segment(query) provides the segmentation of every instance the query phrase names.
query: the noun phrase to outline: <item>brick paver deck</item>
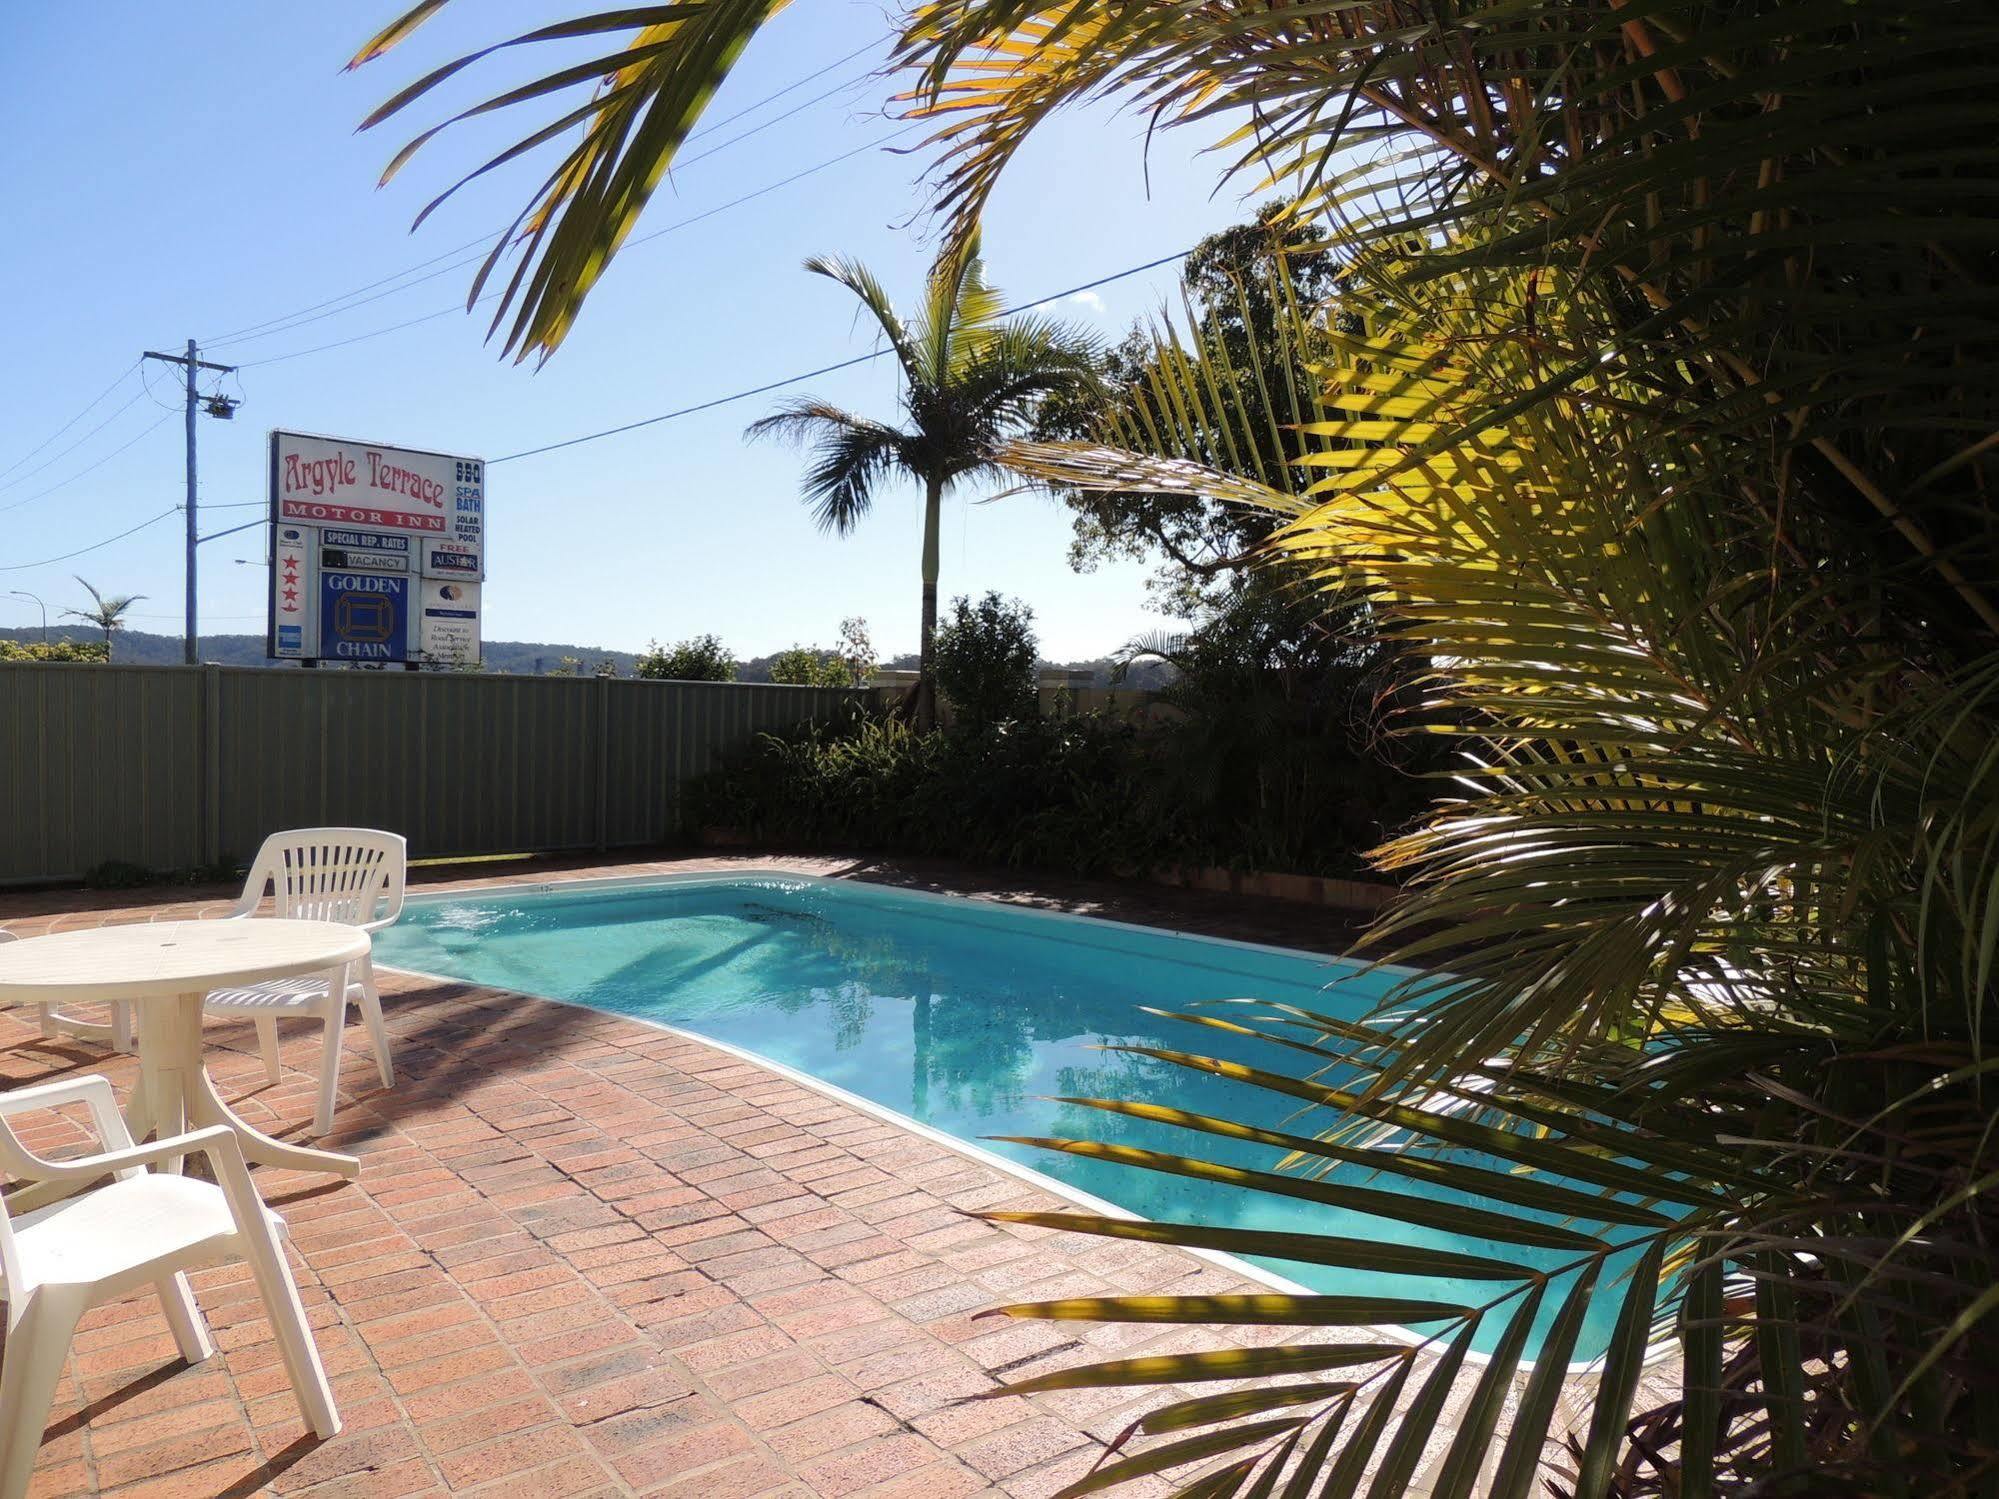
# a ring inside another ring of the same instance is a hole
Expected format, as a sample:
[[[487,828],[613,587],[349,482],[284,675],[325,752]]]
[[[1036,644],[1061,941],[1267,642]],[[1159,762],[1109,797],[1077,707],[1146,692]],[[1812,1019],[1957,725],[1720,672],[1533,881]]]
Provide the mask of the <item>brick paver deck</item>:
[[[398,1496],[424,1493],[912,1496],[1047,1495],[1083,1472],[1144,1402],[1123,1391],[968,1400],[1007,1376],[1095,1358],[1216,1345],[1217,1335],[1172,1329],[1008,1321],[977,1315],[1004,1300],[1141,1291],[1208,1292],[1247,1288],[1233,1275],[1179,1251],[992,1225],[965,1211],[1054,1204],[1015,1178],[715,1049],[628,1020],[495,992],[383,975],[400,1086],[381,1092],[363,1033],[351,1033],[334,1143],[364,1157],[358,1184],[259,1171],[261,1189],[292,1226],[293,1264],[347,1427],[324,1444],[305,1434],[245,1271],[231,1266],[196,1278],[221,1353],[194,1369],[181,1363],[150,1295],[98,1310],[80,1332],[39,1461],[36,1494]],[[279,1135],[300,1136],[310,1118],[318,1041],[309,1026],[285,1026],[286,1078],[267,1086],[248,1025],[211,1026],[210,1070],[245,1117]],[[1061,893],[1024,883],[984,892],[1292,942],[1329,928],[1325,912],[1279,912],[1229,923],[1230,903],[1203,896]],[[0,897],[0,922],[18,933],[217,912],[221,896],[135,906],[130,898],[57,892]],[[0,1088],[98,1070],[127,1087],[135,1065],[82,1042],[41,1040],[27,1012],[0,1011]],[[964,889],[948,872],[876,869],[873,875]],[[567,870],[571,875],[743,865],[713,861]],[[788,861],[788,867],[835,872],[837,861]]]

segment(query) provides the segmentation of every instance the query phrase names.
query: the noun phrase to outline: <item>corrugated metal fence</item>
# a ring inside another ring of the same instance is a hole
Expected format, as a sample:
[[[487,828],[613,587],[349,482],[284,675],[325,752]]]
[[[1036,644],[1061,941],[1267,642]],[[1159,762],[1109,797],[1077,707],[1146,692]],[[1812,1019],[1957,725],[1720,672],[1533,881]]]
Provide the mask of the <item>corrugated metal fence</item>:
[[[11,663],[0,667],[0,883],[77,878],[102,861],[119,860],[162,871],[250,856],[266,833],[286,827],[359,824],[403,832],[417,857],[658,845],[675,837],[681,784],[757,733],[847,711],[867,698],[864,691],[784,686],[445,674]]]

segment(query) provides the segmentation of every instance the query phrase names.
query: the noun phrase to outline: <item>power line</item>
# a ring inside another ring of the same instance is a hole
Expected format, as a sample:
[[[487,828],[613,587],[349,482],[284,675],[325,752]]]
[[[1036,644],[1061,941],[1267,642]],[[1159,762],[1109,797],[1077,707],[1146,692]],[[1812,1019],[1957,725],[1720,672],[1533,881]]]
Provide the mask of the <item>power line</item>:
[[[690,415],[878,359],[893,351],[886,347],[842,361],[633,422],[488,460],[489,466],[582,444]],[[1058,301],[1163,265],[1183,260],[1192,250],[1183,250],[1033,299],[1001,312],[1000,316]]]
[[[484,260],[488,256],[491,236],[485,236],[471,243],[480,247],[471,254],[452,259],[422,274],[364,296],[355,294],[351,300],[333,299],[338,305],[318,304],[328,310],[307,309],[305,314],[288,321],[277,321],[274,325],[215,341],[216,345],[253,341],[281,334],[344,314],[361,307],[400,293]],[[703,153],[674,163],[675,169],[692,165],[734,145],[859,82],[872,74],[864,74],[847,81],[825,94],[821,94],[734,137]],[[427,314],[415,321],[427,320],[431,315]],[[412,267],[416,271],[424,267]],[[339,347],[336,343],[327,347]],[[393,277],[384,280],[397,280]]]
[[[150,370],[145,367],[142,359],[141,378],[146,388],[146,393],[152,400],[154,404],[164,410],[178,414],[183,410],[184,403],[178,400],[170,403],[161,401],[151,383]]]
[[[101,422],[76,441],[40,464],[0,484],[0,491],[12,488],[45,471],[87,443],[145,396],[146,392],[142,389],[115,410]]]
[[[687,141],[692,142],[744,117],[864,54],[891,40],[895,33],[885,32],[849,52],[754,102],[747,104],[730,114],[708,122],[688,135]],[[855,79],[849,80],[849,84],[871,75],[877,70],[871,69]]]
[[[0,572],[28,570],[68,560],[103,548],[180,513],[182,507],[175,506],[115,535],[70,552],[32,562],[0,566]]]
[[[873,149],[879,148],[917,128],[913,123],[828,158],[792,174],[696,214],[627,240],[624,249],[634,248],[770,194]],[[379,328],[328,343],[248,361],[238,368],[254,368],[334,350],[470,310],[464,303],[456,303]],[[471,306],[479,306],[496,300],[505,293],[498,289],[477,299]]]
[[[823,375],[873,361],[891,352],[887,347],[648,418],[496,458],[489,463],[503,463],[606,438],[728,404]],[[1026,301],[1004,311],[1001,316],[1054,302],[1184,259],[1191,249],[1169,254]],[[0,572],[22,571],[65,561],[99,550],[180,513],[183,507],[175,506],[112,536],[74,551],[34,562],[0,566]],[[242,502],[225,508],[246,508],[254,502]]]
[[[330,351],[399,331],[454,314],[461,314],[468,310],[461,303],[447,307],[364,333],[324,344],[247,362],[238,368],[255,368]]]
[[[820,103],[837,95],[874,76],[874,70],[870,69],[832,87],[693,156],[683,158],[677,154],[670,164],[669,170],[678,170],[710,158]]]
[[[136,444],[167,421],[181,413],[168,411],[121,446],[104,455],[83,469],[43,489],[0,508],[0,514],[9,513],[64,488],[100,468]]]
[[[140,366],[136,361],[123,371],[95,397],[59,428],[34,448],[23,454],[5,469],[0,471],[0,475],[8,474],[59,438],[99,404]]]
[[[499,227],[414,265],[328,299],[200,341],[209,348],[282,332],[360,306],[484,258],[494,238],[506,230]],[[683,145],[699,140],[808,84],[890,39],[885,33],[771,93],[689,134]],[[873,68],[729,141],[674,165],[689,165],[870,77]],[[388,286],[418,271],[430,272],[398,286]],[[453,263],[429,271],[448,259]]]
[[[341,303],[447,259],[489,242],[493,235],[486,233],[451,249],[345,293],[202,342],[204,347],[214,347],[245,340],[252,336],[260,336],[260,330],[276,331],[272,326]]]
[[[488,466],[537,455],[601,439],[703,411],[871,361],[890,353],[891,349],[886,347],[816,369],[686,407],[612,428],[556,442],[489,460]]]

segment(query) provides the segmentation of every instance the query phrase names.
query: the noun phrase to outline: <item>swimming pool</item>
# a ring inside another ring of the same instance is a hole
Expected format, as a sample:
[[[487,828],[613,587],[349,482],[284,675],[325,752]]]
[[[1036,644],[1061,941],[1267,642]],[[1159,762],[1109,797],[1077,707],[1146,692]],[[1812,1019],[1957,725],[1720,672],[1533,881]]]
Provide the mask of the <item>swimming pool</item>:
[[[1345,1236],[1486,1255],[1489,1241],[1280,1196],[996,1141],[994,1135],[1088,1138],[1269,1170],[1278,1151],[1054,1101],[1062,1095],[1146,1100],[1304,1134],[1330,1128],[1336,1117],[1231,1080],[1102,1047],[1122,1043],[1188,1050],[1296,1074],[1300,1055],[1268,1042],[1189,1025],[1144,1012],[1242,996],[1289,1002],[1352,1019],[1370,1012],[1396,977],[1331,958],[963,899],[802,876],[752,875],[551,886],[412,898],[400,923],[374,938],[382,964],[560,999],[677,1027],[777,1062],[1148,1219]],[[1358,1272],[1270,1259],[1265,1270],[1321,1292],[1481,1303],[1501,1289],[1492,1283]],[[1617,1297],[1599,1292],[1574,1354],[1589,1359],[1607,1344]],[[1365,1184],[1450,1199],[1451,1194],[1342,1166]],[[1462,1196],[1456,1200],[1518,1216],[1522,1210]],[[1503,1318],[1487,1318],[1486,1340],[1497,1340]],[[1551,1294],[1542,1317],[1550,1321],[1561,1296]],[[1548,1267],[1568,1257],[1548,1250]]]

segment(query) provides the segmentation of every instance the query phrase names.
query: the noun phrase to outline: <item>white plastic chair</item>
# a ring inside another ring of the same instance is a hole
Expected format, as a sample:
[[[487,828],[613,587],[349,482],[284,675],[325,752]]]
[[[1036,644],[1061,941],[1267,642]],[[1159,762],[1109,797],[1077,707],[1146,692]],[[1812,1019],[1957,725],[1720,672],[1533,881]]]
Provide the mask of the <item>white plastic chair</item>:
[[[109,1183],[11,1219],[0,1199],[0,1295],[5,1295],[7,1336],[0,1368],[0,1499],[19,1499],[26,1494],[56,1387],[79,1319],[94,1305],[154,1286],[181,1353],[191,1364],[206,1360],[214,1350],[186,1279],[187,1270],[237,1258],[249,1263],[299,1404],[312,1431],[328,1439],[341,1429],[335,1403],[280,1243],[284,1220],[264,1206],[252,1183],[236,1134],[218,1125],[135,1148],[106,1079],[87,1076],[0,1094],[0,1174],[81,1186],[110,1174]],[[6,1121],[11,1115],[73,1103],[87,1104],[104,1152],[61,1162],[27,1151]],[[145,1169],[193,1153],[207,1156],[215,1182]]]
[[[89,1021],[59,1011],[51,1004],[38,1005],[40,1032],[44,1038],[53,1038],[64,1033],[95,1039],[109,1039],[116,1051],[128,1053],[134,1050],[130,1004],[121,1000],[109,1003],[110,1020],[108,1025]],[[0,944],[19,940],[16,933],[0,928]]]
[[[268,887],[273,894],[275,917],[338,922],[373,932],[397,921],[404,904],[407,857],[404,837],[379,830],[335,827],[284,831],[267,837],[252,864],[244,891],[228,919],[254,919]],[[280,1016],[310,1016],[322,1020],[324,1031],[319,1097],[314,1124],[316,1134],[331,1130],[347,1005],[356,1001],[369,1031],[383,1088],[394,1087],[394,1070],[370,956],[363,958],[350,970],[278,980],[208,994],[206,1013],[255,1019],[268,1078],[275,1083],[280,1077],[276,1022]]]

